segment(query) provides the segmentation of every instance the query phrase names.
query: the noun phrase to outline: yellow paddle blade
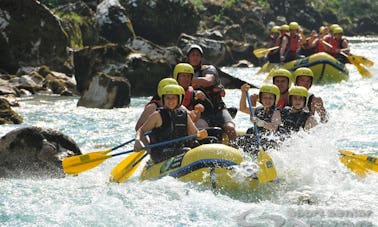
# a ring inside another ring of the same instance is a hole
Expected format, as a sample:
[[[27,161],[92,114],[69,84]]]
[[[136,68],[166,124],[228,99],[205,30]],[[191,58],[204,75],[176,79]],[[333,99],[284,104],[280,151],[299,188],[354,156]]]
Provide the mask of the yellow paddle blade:
[[[361,163],[361,167],[365,168],[367,170],[378,172],[378,158],[376,157],[371,156],[362,154],[356,154],[353,152],[346,150],[339,150],[339,153],[343,155],[344,156],[348,157],[351,159],[359,160],[359,163]]]
[[[349,157],[350,156],[340,156],[339,158],[342,163],[349,169],[357,175],[361,177],[365,177],[367,175],[368,171],[368,170],[363,167],[363,161]]]
[[[353,61],[357,63],[362,64],[368,67],[370,67],[374,66],[374,62],[362,56],[354,55],[350,55],[349,57],[348,55],[348,59],[351,63]]]
[[[122,183],[126,181],[138,168],[140,164],[140,159],[145,155],[146,151],[142,151],[134,152],[131,154],[117,165],[111,172],[111,181],[119,183]]]
[[[78,155],[66,158],[62,161],[62,166],[65,173],[70,174],[75,174],[75,175],[87,170],[91,169],[97,166],[103,162],[105,160],[111,157],[112,156],[105,155],[111,151],[106,151],[104,152],[93,152],[86,154],[82,155]]]
[[[254,50],[253,53],[257,58],[261,58],[263,57],[271,51],[279,48],[279,46],[274,46],[276,47],[268,48],[262,48]]]
[[[348,59],[352,65],[353,64],[356,67],[359,73],[364,77],[371,77],[372,75],[370,71],[362,64],[357,61],[356,60],[355,58],[348,56]]]
[[[261,147],[258,154],[257,161],[259,166],[259,170],[258,175],[259,182],[264,183],[272,181],[276,179],[277,177],[277,173],[272,159]]]

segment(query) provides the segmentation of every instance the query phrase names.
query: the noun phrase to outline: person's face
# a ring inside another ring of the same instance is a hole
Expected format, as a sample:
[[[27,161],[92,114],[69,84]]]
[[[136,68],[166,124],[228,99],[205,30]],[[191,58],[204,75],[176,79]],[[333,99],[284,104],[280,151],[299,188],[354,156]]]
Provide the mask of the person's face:
[[[264,107],[268,108],[273,106],[275,103],[275,95],[271,94],[272,93],[267,93],[263,92],[261,95],[260,100]]]
[[[191,85],[192,75],[193,74],[185,73],[179,73],[178,76],[177,81],[178,79],[178,84],[184,88],[184,90],[187,90],[190,85]]]
[[[164,104],[166,108],[167,106],[167,108],[172,110],[177,108],[178,104],[178,95],[170,94],[166,95],[164,95]]]
[[[291,96],[291,100],[292,106],[294,109],[299,110],[303,108],[304,108],[305,97],[294,95],[296,96]]]
[[[340,40],[342,37],[342,33],[338,33],[334,34],[335,39]]]
[[[312,78],[308,76],[298,76],[296,80],[296,85],[298,86],[302,86],[308,89],[311,87],[312,83]]]
[[[198,49],[194,49],[190,51],[188,55],[188,63],[194,67],[195,67],[201,64],[202,57],[201,53]]]
[[[273,83],[274,84],[279,88],[281,94],[287,91],[289,83],[287,82],[289,82],[287,77],[283,76],[278,76],[274,78]]]

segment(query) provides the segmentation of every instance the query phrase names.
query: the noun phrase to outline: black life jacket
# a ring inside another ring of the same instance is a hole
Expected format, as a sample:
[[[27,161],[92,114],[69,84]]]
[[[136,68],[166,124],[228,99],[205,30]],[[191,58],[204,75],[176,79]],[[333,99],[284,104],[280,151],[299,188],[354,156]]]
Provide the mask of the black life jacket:
[[[255,113],[256,113],[255,116],[260,119],[265,121],[266,122],[270,122],[272,121],[272,117],[275,110],[279,110],[274,106],[273,106],[267,111],[264,110],[263,106],[259,106],[258,108],[257,106]],[[258,127],[259,134],[263,135],[269,132],[269,130],[268,130],[263,127]],[[247,134],[255,134],[254,129],[254,127],[252,127],[247,130]]]
[[[178,107],[175,111],[164,108],[158,108],[158,110],[162,119],[162,126],[153,129],[150,136],[151,144],[165,141],[170,140],[181,137],[187,136],[187,114],[186,110]],[[159,147],[152,149],[152,152],[159,150],[160,152],[164,148],[172,148],[181,147],[183,143],[177,142],[179,143],[173,143],[165,146]]]
[[[311,115],[310,111],[303,110],[295,112],[292,111],[292,107],[288,106],[283,109],[281,113],[282,123],[282,127],[280,131],[284,133],[289,133],[292,131],[298,131],[302,128],[304,128],[307,120]]]
[[[216,112],[225,108],[226,108],[226,106],[222,99],[225,95],[225,90],[219,78],[219,75],[217,69],[212,65],[202,65],[202,66],[195,69],[194,77],[203,77],[207,74],[213,74],[215,78],[216,82],[214,85],[207,87],[201,87],[197,90],[199,90],[203,91],[206,95],[208,99],[207,100],[212,103],[209,105],[213,107],[211,108],[205,108],[205,112],[211,111],[215,111]]]

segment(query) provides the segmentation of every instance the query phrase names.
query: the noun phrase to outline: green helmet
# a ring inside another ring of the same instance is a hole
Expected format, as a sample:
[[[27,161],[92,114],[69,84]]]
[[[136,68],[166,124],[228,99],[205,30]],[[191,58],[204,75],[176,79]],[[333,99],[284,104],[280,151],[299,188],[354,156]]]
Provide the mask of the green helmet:
[[[165,78],[159,81],[157,89],[158,95],[161,99],[162,97],[163,86],[164,88],[166,85],[173,84],[177,85],[178,84],[176,80],[172,78]]]
[[[290,22],[289,25],[289,30],[298,30],[299,28],[299,24],[296,22]]]
[[[259,92],[259,98],[261,101],[261,94],[264,93],[269,93],[275,95],[275,104],[276,106],[278,102],[280,97],[280,91],[278,87],[276,85],[272,84],[263,84],[260,89]]]
[[[333,29],[333,34],[343,34],[343,29],[341,27],[337,27]]]
[[[285,24],[283,25],[281,25],[280,28],[281,31],[289,31],[290,27],[289,29],[289,25]]]
[[[280,26],[273,26],[271,30],[271,33],[279,33],[280,30]]]
[[[333,24],[329,26],[329,30],[333,32],[333,31],[336,27],[340,27],[341,26],[337,24]]]
[[[305,97],[305,101],[304,106],[306,106],[308,101],[308,91],[305,87],[301,86],[294,86],[289,89],[289,105],[292,105],[291,100],[291,96],[298,96]]]
[[[281,68],[274,70],[271,73],[272,78],[273,80],[273,84],[274,82],[275,77],[282,76],[288,78],[288,86],[290,87],[292,79],[292,75],[291,72],[286,69]]]
[[[164,86],[162,90],[162,101],[164,105],[164,95],[178,95],[179,99],[178,105],[177,107],[181,106],[182,103],[184,98],[185,93],[184,89],[180,85],[174,84],[169,84],[165,86]]]
[[[178,75],[181,73],[185,73],[192,74],[193,77],[194,73],[194,70],[192,66],[190,64],[186,63],[180,63],[176,65],[173,72],[173,76],[176,81],[178,80]]]
[[[311,69],[306,67],[299,67],[301,68],[297,68],[294,72],[294,80],[296,84],[297,82],[297,78],[300,76],[306,76],[311,77],[311,85],[314,77],[314,75]]]

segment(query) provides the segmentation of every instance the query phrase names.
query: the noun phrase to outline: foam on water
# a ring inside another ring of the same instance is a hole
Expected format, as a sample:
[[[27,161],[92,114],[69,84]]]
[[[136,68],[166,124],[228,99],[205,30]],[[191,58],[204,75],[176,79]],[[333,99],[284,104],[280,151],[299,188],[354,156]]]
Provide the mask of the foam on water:
[[[377,64],[370,69],[373,75],[372,79],[362,79],[353,65],[349,65],[350,80],[336,84],[312,87],[312,92],[322,97],[330,116],[329,123],[318,126],[308,133],[302,132],[285,141],[281,149],[268,151],[276,164],[279,181],[250,192],[224,192],[214,191],[204,186],[181,182],[171,178],[142,182],[138,181],[139,169],[130,180],[123,184],[112,184],[108,182],[111,169],[125,157],[117,157],[107,160],[99,166],[76,177],[70,176],[63,179],[0,179],[0,226],[90,226],[165,226],[265,226],[282,225],[286,226],[311,224],[319,225],[378,223],[378,207],[375,186],[378,182],[378,174],[373,174],[363,179],[357,178],[338,159],[338,149],[347,149],[360,153],[378,154],[378,109],[377,101],[378,93]],[[85,152],[112,147],[134,137],[134,125],[145,104],[149,98],[133,98],[131,107],[108,110],[90,109],[76,107],[78,97],[41,96],[22,100],[20,107],[14,109],[25,118],[26,124],[56,129],[72,137]],[[352,49],[355,54],[362,55],[374,60],[377,53],[378,41],[364,39],[363,42],[352,42]],[[258,69],[245,69],[225,68],[229,73],[247,81],[258,84],[264,79],[265,75],[253,75]],[[230,106],[238,106],[240,94],[240,90],[227,90],[226,103]],[[237,125],[245,129],[251,125],[248,114],[238,113],[235,119]],[[8,125],[0,125],[0,136],[20,126]],[[118,150],[130,150],[131,145]]]

